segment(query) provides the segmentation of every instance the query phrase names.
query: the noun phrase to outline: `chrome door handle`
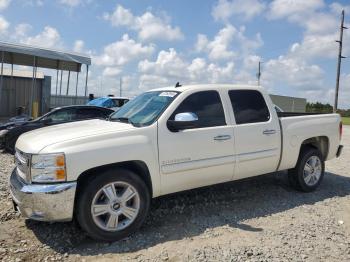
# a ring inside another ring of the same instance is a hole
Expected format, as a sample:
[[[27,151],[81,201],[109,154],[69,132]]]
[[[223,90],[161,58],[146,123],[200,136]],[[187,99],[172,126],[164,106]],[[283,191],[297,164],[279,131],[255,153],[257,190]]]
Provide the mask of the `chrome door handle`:
[[[276,132],[276,130],[270,129],[266,129],[268,130],[264,130],[263,133],[265,135],[269,135],[277,133]]]
[[[214,139],[216,141],[222,141],[231,139],[231,136],[229,135],[217,135],[219,136],[215,136]]]

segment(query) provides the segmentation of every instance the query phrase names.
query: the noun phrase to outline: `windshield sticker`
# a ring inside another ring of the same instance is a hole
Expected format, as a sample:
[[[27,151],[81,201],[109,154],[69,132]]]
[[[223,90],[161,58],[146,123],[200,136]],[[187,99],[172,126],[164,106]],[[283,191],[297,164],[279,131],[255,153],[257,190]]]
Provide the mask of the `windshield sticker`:
[[[178,93],[174,92],[163,92],[158,95],[160,96],[173,97]]]

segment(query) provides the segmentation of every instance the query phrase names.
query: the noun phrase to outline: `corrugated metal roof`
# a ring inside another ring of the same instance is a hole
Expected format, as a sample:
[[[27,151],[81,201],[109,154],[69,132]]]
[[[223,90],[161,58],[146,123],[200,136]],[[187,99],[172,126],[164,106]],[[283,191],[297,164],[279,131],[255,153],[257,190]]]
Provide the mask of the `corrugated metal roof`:
[[[29,66],[33,66],[35,57],[37,67],[56,69],[79,72],[81,71],[81,64],[91,65],[91,58],[88,56],[72,52],[68,52],[40,47],[32,46],[28,45],[3,42],[0,41],[0,51],[4,51],[4,63]],[[2,57],[0,52],[0,61]]]

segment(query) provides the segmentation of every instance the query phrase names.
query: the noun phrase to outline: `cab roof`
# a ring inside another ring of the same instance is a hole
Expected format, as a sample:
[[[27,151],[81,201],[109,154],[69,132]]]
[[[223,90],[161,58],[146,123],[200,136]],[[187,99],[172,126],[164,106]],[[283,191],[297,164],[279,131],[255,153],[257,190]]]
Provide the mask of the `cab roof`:
[[[214,89],[240,89],[259,90],[263,90],[265,89],[260,86],[249,85],[233,84],[195,84],[191,85],[184,85],[179,87],[171,86],[153,89],[148,91],[170,91],[183,92],[189,90],[196,90],[201,91],[199,90]]]

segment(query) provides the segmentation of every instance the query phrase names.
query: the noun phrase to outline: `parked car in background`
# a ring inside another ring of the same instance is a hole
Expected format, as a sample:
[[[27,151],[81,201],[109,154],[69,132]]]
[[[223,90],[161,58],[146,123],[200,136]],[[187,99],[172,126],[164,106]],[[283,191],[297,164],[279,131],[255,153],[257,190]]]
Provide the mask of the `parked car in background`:
[[[99,106],[102,107],[109,108],[115,111],[116,111],[130,100],[129,98],[123,97],[101,97],[92,100],[87,103],[87,105]]]
[[[91,237],[101,240],[113,241],[127,237],[141,226],[146,217],[152,198],[189,189],[256,176],[276,171],[287,170],[291,184],[296,189],[305,192],[315,191],[323,179],[325,168],[325,161],[340,156],[342,148],[340,144],[342,127],[339,114],[317,114],[277,112],[269,96],[261,87],[212,84],[162,88],[151,90],[135,98],[109,117],[109,121],[91,120],[80,123],[67,123],[56,128],[48,127],[25,134],[19,138],[16,144],[16,166],[10,178],[10,191],[16,206],[25,217],[43,221],[69,221],[75,217],[79,224]]]
[[[47,126],[50,126],[70,122],[91,119],[106,119],[110,114],[114,112],[113,110],[106,108],[94,106],[78,105],[71,106],[59,107],[54,109],[48,113],[34,120],[30,121],[15,122],[9,123],[4,125],[4,128],[0,132],[0,142],[3,148],[9,152],[14,153],[15,144],[19,136],[24,133],[29,131]]]

